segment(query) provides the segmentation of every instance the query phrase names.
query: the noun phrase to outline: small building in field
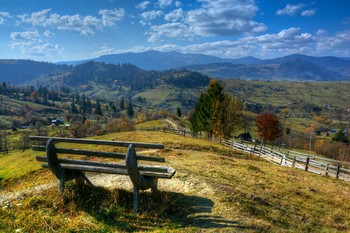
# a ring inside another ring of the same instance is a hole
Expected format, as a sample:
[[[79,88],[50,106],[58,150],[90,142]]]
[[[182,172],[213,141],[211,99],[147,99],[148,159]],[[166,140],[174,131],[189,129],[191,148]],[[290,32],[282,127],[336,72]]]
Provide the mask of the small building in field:
[[[243,133],[241,134],[234,138],[244,141],[249,141],[251,142],[253,138],[252,137],[250,133]]]

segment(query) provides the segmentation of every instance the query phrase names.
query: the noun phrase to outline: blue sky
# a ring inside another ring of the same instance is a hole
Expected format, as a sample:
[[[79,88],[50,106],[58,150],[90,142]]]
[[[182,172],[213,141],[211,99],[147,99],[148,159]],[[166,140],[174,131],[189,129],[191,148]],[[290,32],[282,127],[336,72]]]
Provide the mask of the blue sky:
[[[296,53],[317,56],[331,56],[350,57],[350,0],[315,0],[311,1],[277,0],[163,0],[148,1],[114,0],[0,0],[0,58],[28,59],[57,62],[55,61],[86,59],[108,54],[128,52],[140,52],[148,50],[171,51],[177,51],[183,53],[199,53],[217,56],[225,58],[237,58],[247,56],[254,56],[260,58],[271,58]]]

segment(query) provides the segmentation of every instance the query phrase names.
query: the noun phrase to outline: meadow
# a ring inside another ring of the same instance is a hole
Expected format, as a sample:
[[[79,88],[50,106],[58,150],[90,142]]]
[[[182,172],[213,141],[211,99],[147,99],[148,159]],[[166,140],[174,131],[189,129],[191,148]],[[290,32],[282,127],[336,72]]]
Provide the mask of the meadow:
[[[24,232],[142,232],[348,232],[350,228],[350,206],[348,199],[350,192],[350,183],[309,173],[295,169],[276,166],[259,158],[201,139],[186,138],[169,133],[144,131],[116,133],[95,137],[99,139],[150,142],[164,143],[165,149],[156,151],[146,150],[141,152],[154,156],[159,155],[166,158],[168,164],[178,171],[173,179],[160,182],[161,195],[153,198],[148,191],[141,193],[140,214],[134,214],[132,210],[132,193],[130,184],[121,176],[88,175],[100,186],[86,187],[82,190],[76,187],[71,181],[62,197],[58,195],[57,181],[50,171],[40,168],[40,164],[35,159],[35,153],[30,150],[20,151],[13,151],[0,157],[0,175],[1,179],[0,202],[0,231],[9,232],[17,231]]]

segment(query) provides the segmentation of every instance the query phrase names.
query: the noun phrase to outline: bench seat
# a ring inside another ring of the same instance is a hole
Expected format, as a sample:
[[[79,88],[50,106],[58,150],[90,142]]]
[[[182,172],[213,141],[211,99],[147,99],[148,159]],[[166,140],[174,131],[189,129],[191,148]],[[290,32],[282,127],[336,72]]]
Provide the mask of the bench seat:
[[[114,174],[129,175],[125,164],[98,162],[86,160],[77,160],[73,159],[59,158],[58,160],[63,168],[70,170],[76,170],[90,172],[96,172]],[[147,165],[139,165],[138,168],[141,175],[146,176],[157,177],[155,178],[171,179],[174,175],[176,171],[171,167],[161,166],[151,165],[153,166]],[[42,162],[47,162],[47,157],[41,156],[37,156],[35,160]],[[47,163],[41,165],[45,168],[49,168],[49,165]]]

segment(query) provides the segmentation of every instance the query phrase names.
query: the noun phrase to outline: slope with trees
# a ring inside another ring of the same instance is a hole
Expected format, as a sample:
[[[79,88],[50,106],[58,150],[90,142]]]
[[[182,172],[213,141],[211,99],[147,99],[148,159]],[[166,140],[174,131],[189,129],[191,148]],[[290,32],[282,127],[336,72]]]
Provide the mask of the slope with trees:
[[[191,130],[195,133],[202,132],[206,132],[208,137],[211,138],[212,136],[228,138],[231,137],[234,132],[241,127],[242,119],[242,113],[243,105],[241,101],[237,99],[233,99],[228,95],[223,93],[223,88],[217,80],[211,80],[208,87],[206,92],[201,94],[192,114],[189,119],[191,126]]]

